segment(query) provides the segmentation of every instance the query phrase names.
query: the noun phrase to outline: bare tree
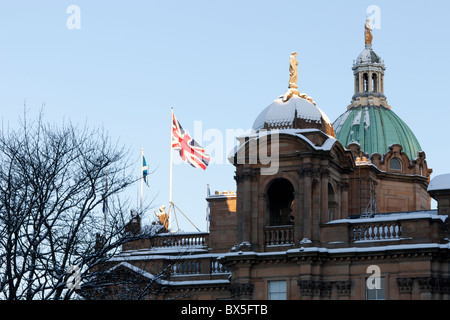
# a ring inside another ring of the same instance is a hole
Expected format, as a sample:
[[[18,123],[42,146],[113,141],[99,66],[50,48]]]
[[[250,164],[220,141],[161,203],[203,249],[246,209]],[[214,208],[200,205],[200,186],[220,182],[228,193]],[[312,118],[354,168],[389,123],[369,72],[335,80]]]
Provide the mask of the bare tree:
[[[149,236],[153,231],[149,229],[145,232],[125,232],[129,216],[128,203],[121,198],[124,190],[136,181],[135,175],[131,174],[132,163],[129,152],[116,143],[112,143],[108,134],[99,129],[90,130],[85,126],[81,128],[68,124],[58,126],[45,123],[41,116],[31,123],[25,119],[21,121],[18,130],[2,130],[0,137],[0,299],[75,299],[78,286],[67,286],[70,266],[75,266],[82,281],[92,286],[97,278],[100,265],[110,257],[127,241]],[[108,213],[106,221],[101,210],[106,198],[108,202]]]

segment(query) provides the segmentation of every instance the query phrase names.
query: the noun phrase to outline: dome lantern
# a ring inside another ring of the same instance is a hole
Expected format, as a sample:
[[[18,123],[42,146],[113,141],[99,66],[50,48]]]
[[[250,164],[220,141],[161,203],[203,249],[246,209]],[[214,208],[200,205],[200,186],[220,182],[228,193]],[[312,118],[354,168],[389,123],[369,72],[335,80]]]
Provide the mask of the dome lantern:
[[[367,22],[366,20],[365,31],[365,48],[359,55],[354,63],[352,68],[354,76],[354,94],[348,109],[359,106],[370,105],[378,105],[390,109],[390,107],[384,94],[384,75],[385,67],[384,62],[379,55],[374,52],[372,48],[372,34]]]

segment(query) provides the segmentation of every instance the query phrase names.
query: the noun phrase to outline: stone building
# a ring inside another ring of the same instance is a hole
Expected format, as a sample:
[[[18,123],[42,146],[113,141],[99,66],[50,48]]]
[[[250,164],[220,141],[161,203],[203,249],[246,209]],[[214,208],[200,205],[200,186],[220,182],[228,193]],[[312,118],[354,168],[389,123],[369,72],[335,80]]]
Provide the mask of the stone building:
[[[431,169],[427,165],[425,154],[411,130],[391,109],[384,94],[384,62],[372,49],[371,42],[367,44],[353,65],[355,80],[353,97],[347,111],[333,123],[311,98],[297,90],[291,81],[287,92],[276,99],[255,118],[252,134],[238,137],[239,146],[229,158],[235,167],[236,192],[218,192],[207,197],[210,210],[210,230],[205,233],[161,233],[151,238],[125,244],[121,253],[110,260],[111,273],[122,269],[124,275],[134,273],[140,275],[143,284],[154,279],[157,270],[168,269],[167,276],[157,279],[163,289],[155,298],[206,299],[341,299],[345,300],[382,299],[450,299],[450,253],[448,219],[450,204],[450,177],[440,175],[430,182]],[[430,210],[430,195],[438,201],[438,210]],[[134,232],[139,232],[140,224],[135,225]]]

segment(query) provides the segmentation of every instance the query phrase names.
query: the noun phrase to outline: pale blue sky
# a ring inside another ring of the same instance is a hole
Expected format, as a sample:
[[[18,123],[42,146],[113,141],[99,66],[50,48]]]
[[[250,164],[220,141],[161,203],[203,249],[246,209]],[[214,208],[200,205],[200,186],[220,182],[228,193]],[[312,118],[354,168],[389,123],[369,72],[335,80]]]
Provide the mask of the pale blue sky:
[[[87,121],[89,125],[102,126],[135,152],[137,176],[139,172],[138,158],[142,147],[151,170],[157,170],[150,178],[150,188],[144,190],[148,199],[158,194],[155,205],[167,204],[169,189],[169,151],[170,109],[171,105],[182,126],[193,134],[194,121],[202,121],[203,132],[214,129],[225,137],[227,129],[250,129],[259,112],[287,90],[289,57],[292,51],[299,51],[299,90],[311,96],[332,121],[345,111],[353,93],[352,62],[364,48],[363,27],[368,6],[377,5],[381,10],[381,28],[373,31],[373,49],[386,61],[385,93],[392,108],[413,130],[427,156],[428,164],[434,171],[433,176],[450,172],[449,105],[447,98],[450,83],[449,42],[449,1],[241,1],[161,1],[43,0],[39,1],[1,0],[0,5],[0,108],[3,121],[14,126],[22,113],[25,99],[29,113],[34,114],[45,104],[44,112],[47,120],[58,123],[67,118],[75,123]],[[212,190],[235,190],[234,167],[226,162],[224,155],[217,164],[212,163],[205,172],[182,163],[174,165],[173,200],[201,230],[205,230],[206,184],[210,184]],[[66,8],[76,4],[81,10],[81,30],[68,30]],[[183,230],[190,231],[195,229],[182,216],[178,219]],[[130,191],[133,200],[137,200],[139,188]],[[207,148],[211,141],[201,143]]]

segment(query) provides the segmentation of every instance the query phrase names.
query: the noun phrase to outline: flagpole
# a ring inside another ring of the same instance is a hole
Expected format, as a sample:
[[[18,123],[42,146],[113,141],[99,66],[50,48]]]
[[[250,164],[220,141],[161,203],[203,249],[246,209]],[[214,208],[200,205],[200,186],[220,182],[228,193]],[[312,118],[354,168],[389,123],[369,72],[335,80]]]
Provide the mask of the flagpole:
[[[140,168],[141,173],[141,177],[140,194],[140,215],[142,215],[143,197],[143,164],[143,148],[141,148],[141,170]]]
[[[168,222],[168,231],[172,230],[171,229],[171,221],[172,201],[172,164],[173,160],[172,143],[172,136],[173,116],[173,107],[171,107],[171,112],[170,139],[170,178],[169,189],[170,187],[169,194],[169,203]]]

